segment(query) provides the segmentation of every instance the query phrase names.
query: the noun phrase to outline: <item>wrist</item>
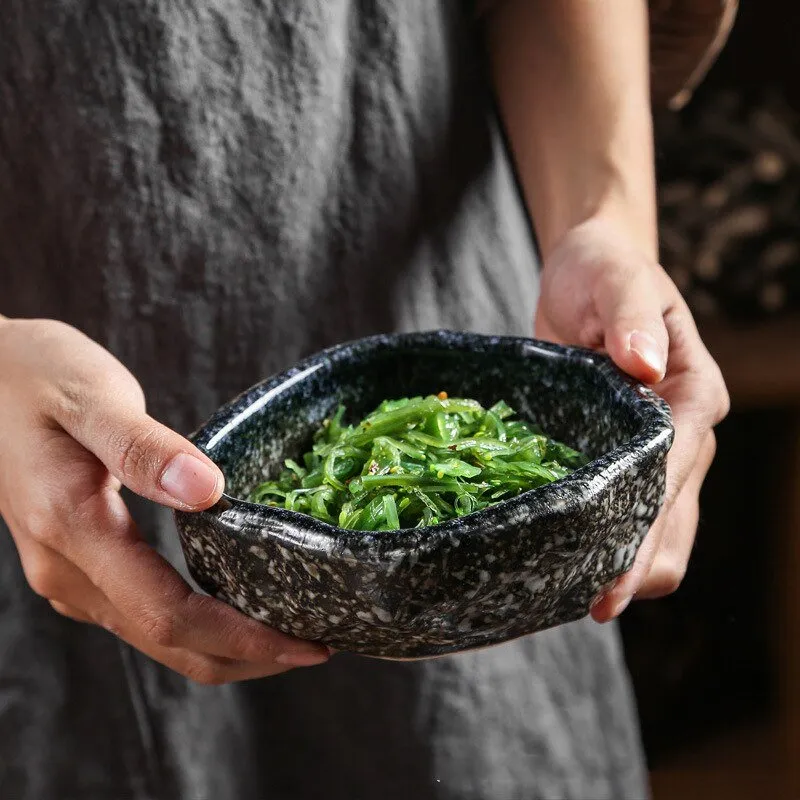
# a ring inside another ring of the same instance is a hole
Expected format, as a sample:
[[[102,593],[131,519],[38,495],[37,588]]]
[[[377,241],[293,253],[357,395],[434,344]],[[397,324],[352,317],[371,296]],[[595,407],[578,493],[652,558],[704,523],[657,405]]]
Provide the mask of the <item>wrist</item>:
[[[542,221],[534,221],[543,263],[547,263],[550,254],[568,234],[581,227],[598,227],[615,231],[653,263],[658,262],[658,232],[654,198],[636,196],[622,188],[615,187],[606,189],[604,194],[593,197],[589,194],[559,212],[557,208]]]
[[[601,220],[618,228],[650,258],[657,260],[658,242],[654,147],[651,116],[630,100],[616,110],[613,123],[593,134],[590,126],[578,127],[577,131],[561,128],[548,133],[540,148],[536,168],[527,163],[521,173],[523,185],[536,228],[543,257],[571,230],[593,220]]]

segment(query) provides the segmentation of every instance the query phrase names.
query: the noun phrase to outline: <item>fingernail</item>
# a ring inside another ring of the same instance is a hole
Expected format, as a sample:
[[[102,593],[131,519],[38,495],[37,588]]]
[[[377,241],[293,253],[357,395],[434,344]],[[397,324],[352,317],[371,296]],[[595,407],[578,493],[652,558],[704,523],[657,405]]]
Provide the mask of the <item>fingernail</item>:
[[[639,331],[634,331],[631,335],[629,341],[629,349],[637,354],[658,376],[660,381],[664,376],[666,371],[666,358],[655,338],[648,333]]]
[[[590,610],[592,610],[606,600],[619,583],[620,578],[615,578],[602,586],[598,594],[590,605]]]
[[[308,667],[318,665],[326,662],[329,658],[329,653],[322,651],[297,651],[293,652],[285,652],[278,655],[275,660],[281,665],[299,667]]]
[[[631,595],[627,597],[617,603],[612,613],[612,617],[615,618],[622,614],[624,610],[628,607],[632,599]]]
[[[179,453],[169,463],[161,478],[160,483],[163,490],[176,500],[188,506],[199,506],[207,502],[217,491],[219,478],[218,473],[206,463],[187,453]]]

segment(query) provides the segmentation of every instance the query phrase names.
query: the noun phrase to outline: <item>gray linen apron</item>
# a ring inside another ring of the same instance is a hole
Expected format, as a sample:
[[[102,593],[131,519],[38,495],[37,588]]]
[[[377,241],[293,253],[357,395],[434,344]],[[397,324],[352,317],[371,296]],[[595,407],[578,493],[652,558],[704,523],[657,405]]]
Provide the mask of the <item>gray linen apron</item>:
[[[65,319],[110,349],[142,381],[153,415],[185,434],[239,390],[324,346],[372,332],[445,326],[479,331],[528,333],[537,289],[534,248],[494,119],[479,46],[463,3],[417,0],[4,0],[0,9],[0,313]],[[60,618],[26,586],[11,539],[0,525],[0,797],[15,800],[229,800],[340,799],[637,800],[648,795],[636,721],[616,630],[585,621],[482,652],[409,665],[339,655],[328,665],[246,684],[202,688],[158,666],[103,631]],[[148,536],[183,570],[170,515],[162,509],[132,498],[133,513]]]

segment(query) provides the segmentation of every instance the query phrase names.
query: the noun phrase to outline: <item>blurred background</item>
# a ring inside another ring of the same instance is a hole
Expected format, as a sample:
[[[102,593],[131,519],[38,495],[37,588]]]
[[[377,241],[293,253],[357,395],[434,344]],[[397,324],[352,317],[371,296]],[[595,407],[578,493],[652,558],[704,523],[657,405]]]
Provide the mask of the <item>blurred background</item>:
[[[690,303],[707,344],[723,370],[732,396],[733,412],[718,430],[718,457],[704,489],[699,537],[685,582],[678,594],[659,602],[635,604],[623,617],[623,635],[637,693],[656,800],[800,798],[800,579],[800,193],[800,17],[800,5],[786,0],[743,1],[729,45],[692,101],[680,114],[669,113],[657,121],[657,141],[661,215],[662,261]]]

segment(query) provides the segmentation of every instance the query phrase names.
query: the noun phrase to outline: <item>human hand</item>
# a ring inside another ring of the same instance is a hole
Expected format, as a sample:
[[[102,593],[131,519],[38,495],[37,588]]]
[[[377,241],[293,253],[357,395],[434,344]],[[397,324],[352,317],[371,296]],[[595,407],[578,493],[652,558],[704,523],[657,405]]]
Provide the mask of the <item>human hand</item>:
[[[675,591],[682,581],[693,546],[699,515],[699,491],[716,451],[713,427],[729,413],[729,397],[719,369],[702,342],[687,305],[665,271],[636,244],[623,226],[596,217],[571,229],[545,257],[535,331],[538,338],[605,350],[621,369],[654,388],[671,406],[676,434],[668,460],[665,505],[639,550],[633,567],[600,597],[592,609],[592,618],[603,623],[619,615],[633,598],[657,598]]]
[[[176,571],[142,540],[119,493],[121,484],[156,503],[190,511],[205,509],[220,499],[224,479],[218,468],[188,441],[146,415],[143,392],[133,376],[111,355],[75,329],[58,322],[42,320],[7,320],[0,318],[0,513],[11,529],[29,585],[63,615],[105,627],[156,660],[200,683],[214,684],[275,674],[294,667],[323,663],[330,655],[324,646],[298,640],[270,629],[220,601],[193,592]]]

